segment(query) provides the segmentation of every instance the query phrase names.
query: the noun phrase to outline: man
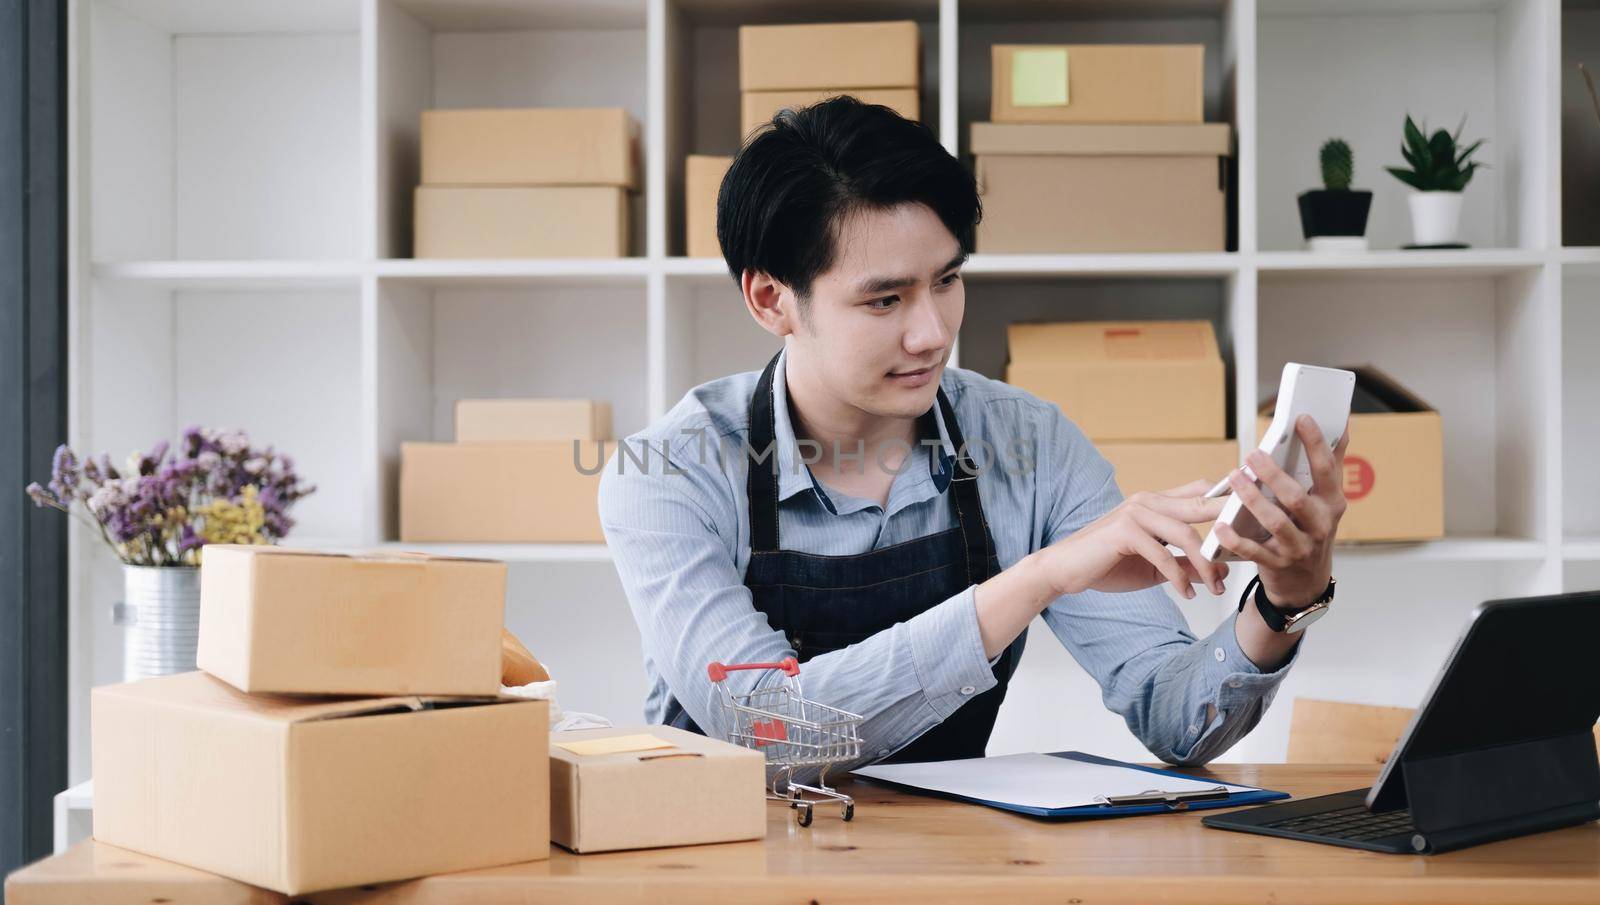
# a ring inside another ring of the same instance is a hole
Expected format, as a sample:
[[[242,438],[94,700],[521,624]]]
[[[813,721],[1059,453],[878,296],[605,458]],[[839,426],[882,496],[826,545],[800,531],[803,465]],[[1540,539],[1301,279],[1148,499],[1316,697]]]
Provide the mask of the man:
[[[724,738],[730,721],[706,665],[800,659],[805,697],[863,715],[863,763],[982,756],[1032,618],[1038,615],[1104,690],[1104,699],[1154,755],[1172,764],[1201,764],[1223,752],[1255,725],[1296,655],[1300,636],[1268,625],[1331,596],[1331,546],[1345,503],[1339,484],[1344,442],[1330,455],[1312,422],[1297,427],[1311,454],[1316,486],[1308,493],[1266,459],[1249,460],[1283,505],[1274,504],[1235,470],[1230,484],[1274,537],[1260,544],[1219,528],[1223,544],[1258,565],[1263,602],[1250,597],[1203,642],[1195,638],[1161,582],[1192,600],[1195,582],[1220,595],[1227,566],[1204,561],[1193,524],[1215,519],[1224,501],[1201,499],[1207,481],[1123,500],[1109,464],[1057,406],[976,373],[945,367],[965,311],[961,272],[981,211],[973,176],[938,145],[930,130],[881,108],[841,98],[778,117],[737,156],[718,198],[718,239],[750,316],[784,343],[765,371],[718,379],[691,390],[661,421],[623,442],[601,480],[601,521],[644,642],[648,719]],[[770,670],[729,673],[727,689],[739,695],[784,679]],[[989,468],[979,466],[979,447],[996,452]]]

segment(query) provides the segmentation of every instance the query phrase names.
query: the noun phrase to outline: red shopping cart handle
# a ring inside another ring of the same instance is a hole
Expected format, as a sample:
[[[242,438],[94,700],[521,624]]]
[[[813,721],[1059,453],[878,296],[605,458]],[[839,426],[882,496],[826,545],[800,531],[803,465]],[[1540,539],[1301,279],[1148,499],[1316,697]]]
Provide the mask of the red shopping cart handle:
[[[719,683],[725,680],[728,672],[740,670],[765,669],[780,669],[787,675],[791,677],[797,676],[799,672],[799,663],[795,658],[789,657],[779,662],[773,663],[725,664],[718,662],[712,662],[707,669],[710,680],[715,683]]]

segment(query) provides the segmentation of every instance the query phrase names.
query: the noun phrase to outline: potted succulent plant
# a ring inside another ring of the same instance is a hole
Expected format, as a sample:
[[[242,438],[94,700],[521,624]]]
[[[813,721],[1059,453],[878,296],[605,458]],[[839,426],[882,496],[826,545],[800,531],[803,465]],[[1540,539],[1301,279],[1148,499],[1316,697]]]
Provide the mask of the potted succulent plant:
[[[1319,155],[1324,188],[1300,193],[1298,202],[1303,234],[1311,250],[1364,250],[1367,246],[1364,235],[1373,192],[1350,189],[1353,177],[1353,153],[1345,141],[1335,138],[1322,145]]]
[[[81,459],[65,444],[56,449],[49,485],[29,484],[26,490],[37,507],[49,506],[75,516],[93,528],[123,564],[125,600],[113,610],[124,627],[124,678],[128,681],[194,669],[199,607],[199,569],[205,543],[274,544],[294,526],[287,510],[315,488],[300,481],[288,456],[251,446],[244,432],[187,428],[174,455],[164,440],[147,453],[135,452],[120,471],[108,457]]]
[[[1460,147],[1459,138],[1465,119],[1454,135],[1441,128],[1426,137],[1426,126],[1419,128],[1407,114],[1401,151],[1410,168],[1386,167],[1391,174],[1415,190],[1409,198],[1413,227],[1414,243],[1407,248],[1466,247],[1457,241],[1463,191],[1478,167],[1487,165],[1469,160],[1484,141],[1479,140],[1464,148]]]

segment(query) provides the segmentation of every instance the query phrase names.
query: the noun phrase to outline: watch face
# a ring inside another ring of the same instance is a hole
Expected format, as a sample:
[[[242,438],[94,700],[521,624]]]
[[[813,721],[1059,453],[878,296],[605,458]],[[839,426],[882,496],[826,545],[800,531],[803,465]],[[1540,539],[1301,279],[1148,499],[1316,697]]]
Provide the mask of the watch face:
[[[1300,632],[1326,614],[1330,608],[1327,604],[1318,604],[1300,613],[1286,617],[1287,622],[1284,631],[1288,633]]]

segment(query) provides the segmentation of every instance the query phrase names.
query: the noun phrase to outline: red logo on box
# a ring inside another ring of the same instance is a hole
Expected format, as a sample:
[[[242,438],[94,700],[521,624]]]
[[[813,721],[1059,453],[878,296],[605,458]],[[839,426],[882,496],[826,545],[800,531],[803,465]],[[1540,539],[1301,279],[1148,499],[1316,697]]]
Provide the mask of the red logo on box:
[[[1346,454],[1343,465],[1343,491],[1348,501],[1358,500],[1370,494],[1375,483],[1375,472],[1371,463],[1362,457]]]

